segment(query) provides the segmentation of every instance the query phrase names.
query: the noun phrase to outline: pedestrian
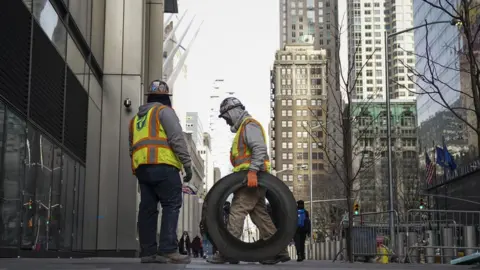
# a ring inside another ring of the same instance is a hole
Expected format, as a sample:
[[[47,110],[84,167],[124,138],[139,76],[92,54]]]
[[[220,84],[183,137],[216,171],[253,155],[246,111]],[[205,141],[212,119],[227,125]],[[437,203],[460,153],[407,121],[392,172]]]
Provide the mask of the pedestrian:
[[[171,105],[169,88],[167,84],[160,80],[154,80],[147,92],[147,103],[139,107],[139,111],[131,121],[129,128],[130,134],[129,138],[130,152],[132,163],[132,172],[137,178],[139,183],[141,199],[138,216],[141,263],[165,263],[188,264],[192,260],[187,256],[181,255],[177,250],[177,238],[176,231],[178,223],[180,209],[182,205],[182,182],[180,174],[183,167],[184,173],[183,182],[188,182],[192,179],[191,159],[179,120]],[[158,205],[159,201],[162,208],[161,228],[158,246],[157,239]]]
[[[179,253],[181,254],[190,256],[192,248],[191,243],[188,232],[186,231],[184,231],[180,240],[178,243]]]
[[[196,235],[193,240],[192,243],[192,251],[195,258],[202,257],[202,245],[200,237],[197,235]]]
[[[212,248],[211,254],[215,255],[218,251],[216,247],[215,243],[211,242],[211,241],[208,237],[208,233],[206,228],[205,227],[205,216],[202,216],[202,218],[200,224],[200,230],[201,232],[204,236],[204,240],[206,240],[207,244],[211,244],[211,248]],[[227,226],[228,222],[228,218],[230,213],[230,209],[231,203],[227,201],[226,201],[223,206],[223,214],[224,226]],[[202,211],[202,214],[205,215],[207,211]],[[233,263],[237,263],[239,262],[235,262]]]
[[[311,224],[308,211],[305,209],[303,200],[299,200],[297,203],[297,229],[294,238],[295,246],[297,254],[297,261],[300,262],[305,260],[305,245],[306,237],[310,235],[310,228]]]
[[[249,214],[253,222],[260,231],[260,238],[267,239],[275,233],[276,229],[267,211],[265,199],[266,189],[258,186],[257,171],[270,171],[270,163],[267,151],[266,138],[265,133],[261,124],[249,115],[244,106],[237,98],[229,97],[222,101],[220,108],[220,113],[219,117],[224,119],[229,126],[232,132],[236,134],[231,149],[230,158],[233,168],[233,172],[248,170],[247,182],[247,186],[235,191],[231,205],[227,228],[232,235],[238,238],[242,235],[245,218]],[[265,264],[275,264],[279,262],[285,262],[290,260],[288,253],[287,246],[285,249],[276,256],[260,263]],[[238,261],[228,258],[224,258],[222,254],[218,253],[209,260],[210,263],[237,263]]]

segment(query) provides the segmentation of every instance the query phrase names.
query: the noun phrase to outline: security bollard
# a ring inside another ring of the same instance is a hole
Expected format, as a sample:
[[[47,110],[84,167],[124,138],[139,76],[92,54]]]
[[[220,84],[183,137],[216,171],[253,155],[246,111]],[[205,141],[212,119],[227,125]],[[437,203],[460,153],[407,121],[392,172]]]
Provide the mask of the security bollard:
[[[320,260],[326,260],[325,253],[325,242],[321,242],[320,245]]]
[[[434,231],[432,230],[427,230],[426,233],[427,247],[425,247],[425,251],[426,263],[431,264],[435,263],[435,249],[431,246],[435,246],[436,245],[435,242]]]
[[[407,244],[407,248],[406,253],[407,255],[408,253],[410,262],[414,263],[418,263],[419,261],[419,255],[418,240],[418,236],[416,232],[409,232],[408,235]]]
[[[336,254],[336,241],[331,241],[330,244],[331,242],[330,248],[330,252],[331,256],[330,260],[333,260]]]
[[[341,250],[342,246],[341,248],[341,240],[339,240],[334,243],[336,243],[335,248],[335,255],[333,256],[337,256],[337,254],[339,254]],[[336,259],[338,260],[341,259],[340,256]]]
[[[453,232],[452,228],[447,227],[442,229],[442,235],[443,241],[442,246],[449,248],[444,248],[443,252],[444,256],[443,263],[448,263],[448,265],[453,258],[454,254],[453,243],[454,245],[453,238]]]
[[[474,227],[475,226],[465,226],[464,229],[465,246],[468,247],[465,251],[465,255],[470,255],[474,253],[475,253],[475,251],[474,247],[476,247],[476,231]]]

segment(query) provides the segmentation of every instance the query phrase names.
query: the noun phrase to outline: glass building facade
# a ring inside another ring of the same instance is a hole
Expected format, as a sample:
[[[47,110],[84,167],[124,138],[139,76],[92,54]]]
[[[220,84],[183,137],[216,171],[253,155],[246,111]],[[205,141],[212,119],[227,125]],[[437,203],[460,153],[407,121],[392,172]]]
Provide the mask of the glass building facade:
[[[97,218],[98,214],[90,212],[98,209],[98,198],[88,196],[92,203],[86,203],[86,186],[99,184],[86,182],[87,150],[87,136],[101,126],[93,127],[90,122],[99,123],[101,114],[104,29],[105,0],[8,0],[3,2],[0,11],[0,241],[0,257],[9,255],[8,250],[31,250],[40,251],[53,250],[72,251],[96,249],[96,234],[82,235],[87,231],[96,231],[96,225],[92,228],[91,220],[85,220],[85,216]]]

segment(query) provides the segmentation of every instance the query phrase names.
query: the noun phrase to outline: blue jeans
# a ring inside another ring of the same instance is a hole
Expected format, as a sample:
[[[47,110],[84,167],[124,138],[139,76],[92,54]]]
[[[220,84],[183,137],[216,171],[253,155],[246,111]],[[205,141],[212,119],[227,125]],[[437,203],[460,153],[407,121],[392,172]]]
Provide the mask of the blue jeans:
[[[203,237],[202,243],[203,241],[203,246],[204,254],[207,256],[211,256],[213,254],[212,249],[212,245],[208,239],[207,238],[205,234]]]
[[[139,182],[141,197],[138,216],[139,236],[141,250],[140,255],[141,257],[154,255],[158,253],[165,254],[177,252],[177,236],[176,232],[178,223],[180,209],[182,205],[182,184],[178,169],[172,166],[166,165],[143,165],[136,169],[136,175]],[[159,201],[162,207],[162,214],[160,236],[158,247],[156,239],[157,235],[158,212],[158,205]]]

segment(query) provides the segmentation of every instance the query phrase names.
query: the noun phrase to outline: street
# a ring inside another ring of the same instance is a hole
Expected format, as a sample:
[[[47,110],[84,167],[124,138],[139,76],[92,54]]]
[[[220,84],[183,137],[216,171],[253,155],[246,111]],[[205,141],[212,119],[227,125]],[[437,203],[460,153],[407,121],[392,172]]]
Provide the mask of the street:
[[[244,263],[237,265],[215,265],[206,263],[204,260],[197,259],[193,259],[191,264],[187,265],[144,264],[139,264],[139,259],[129,258],[95,258],[73,259],[21,259],[0,259],[0,270],[22,270],[26,269],[43,270],[115,270],[154,269],[171,270],[184,269],[273,269],[279,269],[288,270],[293,269],[302,270],[325,269],[376,269],[380,270],[395,269],[407,269],[438,270],[439,268],[448,269],[472,269],[472,266],[429,265],[411,264],[372,264],[358,263],[350,264],[339,262],[333,263],[329,261],[306,261],[299,263],[292,261],[282,264],[272,266],[255,264]]]

